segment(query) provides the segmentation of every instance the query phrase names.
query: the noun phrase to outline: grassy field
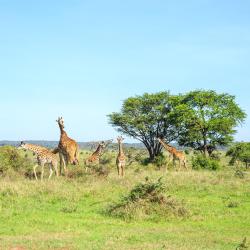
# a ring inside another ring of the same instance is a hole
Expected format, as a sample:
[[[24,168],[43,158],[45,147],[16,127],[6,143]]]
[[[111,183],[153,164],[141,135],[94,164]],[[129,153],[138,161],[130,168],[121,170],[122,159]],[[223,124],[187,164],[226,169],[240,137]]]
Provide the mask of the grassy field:
[[[42,182],[16,177],[1,179],[0,190],[0,249],[9,249],[16,247],[23,249],[214,249],[234,249],[240,244],[244,237],[250,238],[250,183],[249,172],[244,179],[236,178],[233,171],[228,166],[227,170],[214,172],[202,171],[196,171],[182,172],[147,169],[138,172],[133,169],[128,170],[125,179],[119,179],[116,175],[115,168],[107,178],[87,174],[77,178],[54,178],[50,181],[46,180]],[[164,218],[155,216],[144,219],[140,218],[129,220],[112,217],[105,212],[108,205],[118,201],[122,195],[126,195],[134,185],[144,180],[147,175],[153,180],[164,175],[163,180],[167,187],[165,193],[184,203],[189,215],[183,217],[171,216]]]
[[[46,178],[43,182],[26,178],[22,175],[11,172],[0,179],[0,249],[120,249],[235,249],[246,236],[250,242],[250,172],[245,172],[245,178],[236,177],[234,167],[226,167],[218,171],[178,171],[172,170],[166,172],[164,168],[160,169],[151,165],[145,166],[135,164],[128,167],[124,179],[118,178],[113,158],[109,155],[104,155],[103,160],[111,168],[108,176],[86,173],[83,167],[71,167],[67,178],[62,176],[58,178],[53,177],[49,182]],[[185,208],[187,212],[184,217],[173,214],[135,214],[132,219],[120,217],[115,217],[107,212],[107,208],[116,203],[136,185],[145,182],[145,177],[149,177],[153,182],[162,176],[166,188],[164,192],[166,197],[170,196]],[[88,155],[88,152],[81,152],[81,160]],[[227,162],[223,157],[223,163],[225,166]],[[27,157],[32,159],[32,154]]]

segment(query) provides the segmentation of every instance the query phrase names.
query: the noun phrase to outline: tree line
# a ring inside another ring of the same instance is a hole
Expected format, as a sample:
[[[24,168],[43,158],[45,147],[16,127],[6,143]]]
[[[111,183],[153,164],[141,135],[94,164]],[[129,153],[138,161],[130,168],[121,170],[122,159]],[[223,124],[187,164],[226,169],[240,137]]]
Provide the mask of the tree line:
[[[243,123],[246,117],[246,113],[242,110],[236,102],[235,96],[225,93],[219,94],[212,90],[196,90],[184,94],[172,95],[169,91],[165,91],[151,94],[147,93],[133,97],[128,98],[124,101],[120,112],[114,112],[108,115],[110,124],[122,133],[138,140],[143,143],[148,151],[151,162],[162,152],[162,147],[157,138],[163,138],[167,143],[176,142],[181,146],[190,147],[201,152],[206,156],[210,156],[219,146],[228,146],[233,140],[233,136],[236,132],[236,127]]]

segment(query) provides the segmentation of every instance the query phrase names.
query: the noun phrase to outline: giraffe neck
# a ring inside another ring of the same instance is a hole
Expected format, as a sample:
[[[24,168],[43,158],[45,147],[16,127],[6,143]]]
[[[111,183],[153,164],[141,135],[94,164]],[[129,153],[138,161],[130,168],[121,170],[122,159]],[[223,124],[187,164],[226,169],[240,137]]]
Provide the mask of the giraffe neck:
[[[100,144],[94,153],[96,155],[100,156],[100,154],[101,154],[103,149],[101,145]]]
[[[44,148],[41,147],[36,145],[30,144],[25,144],[25,149],[29,150],[34,153],[37,154]]]
[[[167,145],[163,140],[160,140],[160,142],[162,145],[168,152],[173,153],[172,150],[172,148]]]
[[[68,137],[67,134],[64,129],[60,126],[59,125],[60,129],[60,131],[61,137],[60,135],[61,140],[67,137]]]
[[[122,144],[123,143],[119,142],[119,155],[124,155]]]

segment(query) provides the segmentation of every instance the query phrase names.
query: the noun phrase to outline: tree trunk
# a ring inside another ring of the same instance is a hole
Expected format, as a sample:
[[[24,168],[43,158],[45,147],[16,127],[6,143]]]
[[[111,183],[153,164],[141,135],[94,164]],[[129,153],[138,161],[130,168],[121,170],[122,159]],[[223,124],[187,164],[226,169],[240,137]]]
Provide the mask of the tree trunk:
[[[155,144],[152,144],[152,145],[147,142],[144,142],[144,144],[147,149],[149,154],[149,158],[150,162],[153,162],[155,158],[155,157],[159,155],[162,149],[159,143]]]
[[[205,157],[207,158],[209,155],[208,149],[207,146],[206,141],[204,141],[203,152]]]
[[[203,144],[204,142],[203,150],[204,156],[207,158],[209,155],[208,151],[207,138],[205,132],[203,134]]]

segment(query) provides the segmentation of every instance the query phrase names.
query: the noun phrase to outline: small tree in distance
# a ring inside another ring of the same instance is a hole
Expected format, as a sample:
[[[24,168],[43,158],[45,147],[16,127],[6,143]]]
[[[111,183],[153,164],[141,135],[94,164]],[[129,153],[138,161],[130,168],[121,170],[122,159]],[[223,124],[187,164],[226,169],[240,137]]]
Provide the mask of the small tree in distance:
[[[250,163],[250,143],[248,142],[238,142],[231,146],[227,152],[226,155],[231,157],[231,159],[230,163],[234,164],[235,162],[237,165],[238,161],[239,161],[245,164],[246,168],[248,168],[248,166]]]

